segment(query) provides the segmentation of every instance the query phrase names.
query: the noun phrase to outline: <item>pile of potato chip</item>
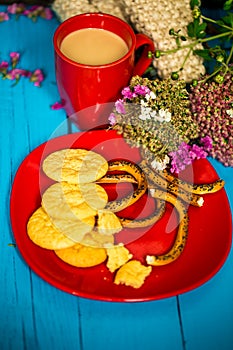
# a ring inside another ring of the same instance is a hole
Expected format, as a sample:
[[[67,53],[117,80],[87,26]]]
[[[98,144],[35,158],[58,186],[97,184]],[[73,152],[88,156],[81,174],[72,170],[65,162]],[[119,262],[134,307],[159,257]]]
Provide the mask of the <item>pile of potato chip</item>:
[[[48,155],[43,162],[42,167],[46,175],[56,182],[48,187],[42,195],[41,205],[31,216],[28,221],[27,228],[28,235],[33,242],[44,249],[53,250],[60,259],[73,266],[83,268],[91,267],[102,263],[106,261],[106,265],[110,272],[115,273],[114,283],[123,284],[137,288],[141,287],[146,277],[151,273],[152,267],[142,265],[138,260],[132,260],[133,256],[122,244],[114,245],[114,235],[122,229],[121,221],[113,211],[105,209],[109,197],[103,187],[95,182],[101,179],[108,171],[108,163],[106,159],[96,152],[80,149],[62,149]]]

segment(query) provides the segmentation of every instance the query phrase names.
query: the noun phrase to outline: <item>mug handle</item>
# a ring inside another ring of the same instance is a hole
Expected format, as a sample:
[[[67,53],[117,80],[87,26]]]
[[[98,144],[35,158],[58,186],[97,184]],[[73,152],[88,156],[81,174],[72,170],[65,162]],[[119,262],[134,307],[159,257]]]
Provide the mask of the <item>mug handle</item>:
[[[139,75],[139,76],[143,75],[152,62],[153,58],[148,58],[148,53],[149,51],[153,52],[155,51],[155,47],[153,42],[149,37],[145,35],[140,33],[141,34],[136,34],[136,41],[135,52],[140,48],[142,48],[142,51],[136,63],[133,71],[133,75]],[[144,48],[141,47],[145,46],[144,47]]]

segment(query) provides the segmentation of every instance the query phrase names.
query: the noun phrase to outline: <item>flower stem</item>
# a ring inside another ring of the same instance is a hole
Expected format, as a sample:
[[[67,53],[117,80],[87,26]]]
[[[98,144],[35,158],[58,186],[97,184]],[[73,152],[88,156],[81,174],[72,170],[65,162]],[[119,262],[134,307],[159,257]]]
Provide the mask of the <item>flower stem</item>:
[[[227,59],[226,64],[227,66],[229,64],[231,59],[233,55],[233,46],[232,44],[230,52]]]
[[[185,45],[183,46],[177,47],[177,48],[161,52],[164,54],[176,53],[178,51],[182,49],[184,49],[188,48],[193,49],[196,45],[210,41],[222,38],[222,37],[229,36],[231,34],[233,34],[233,30],[230,30],[232,31],[222,33],[217,35],[206,38],[200,39],[198,39],[190,44]]]
[[[233,28],[223,24],[218,23],[217,21],[210,18],[206,17],[202,15],[201,14],[201,18],[206,21],[213,23],[223,28],[224,28],[228,29],[232,31]]]
[[[192,47],[191,46],[185,57],[180,69],[181,70],[184,68],[185,64],[189,57],[192,51]]]

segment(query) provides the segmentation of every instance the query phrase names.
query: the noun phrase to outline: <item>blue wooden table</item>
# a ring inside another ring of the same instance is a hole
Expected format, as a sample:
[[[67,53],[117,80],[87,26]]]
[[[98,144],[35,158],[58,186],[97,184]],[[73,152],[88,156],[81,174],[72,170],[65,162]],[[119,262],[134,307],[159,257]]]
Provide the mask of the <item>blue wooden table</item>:
[[[64,292],[52,286],[36,275],[27,265],[16,247],[10,221],[9,208],[10,194],[13,180],[19,166],[25,157],[40,144],[48,140],[54,132],[67,133],[64,110],[53,111],[50,106],[59,100],[55,78],[52,40],[53,34],[59,23],[55,16],[52,20],[38,19],[36,23],[25,17],[20,17],[17,21],[13,17],[8,21],[0,23],[0,61],[9,59],[10,52],[15,51],[21,54],[19,66],[28,70],[42,69],[45,74],[45,79],[40,88],[34,86],[27,78],[22,78],[15,87],[13,81],[0,79],[0,223],[1,227],[0,264],[0,350],[32,350],[68,350],[113,349],[142,350],[153,349],[166,350],[170,349],[179,350],[232,350],[233,344],[233,256],[232,250],[223,266],[213,278],[203,285],[184,294],[160,300],[147,302],[123,303],[99,301],[78,297]],[[226,168],[219,162],[209,159],[219,175],[226,183],[225,188],[233,211],[233,168]],[[66,126],[62,130],[58,127],[62,124]],[[1,11],[6,8],[1,5]]]

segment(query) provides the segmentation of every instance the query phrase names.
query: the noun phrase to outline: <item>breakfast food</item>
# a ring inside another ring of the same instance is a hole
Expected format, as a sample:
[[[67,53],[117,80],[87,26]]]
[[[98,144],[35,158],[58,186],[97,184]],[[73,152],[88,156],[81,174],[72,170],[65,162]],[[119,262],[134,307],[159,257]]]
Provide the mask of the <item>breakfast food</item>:
[[[224,187],[224,180],[220,179],[217,180],[211,183],[205,184],[191,184],[176,177],[166,170],[162,170],[164,171],[160,172],[160,176],[164,177],[166,180],[175,185],[180,187],[189,192],[196,194],[201,194],[214,193],[218,191],[222,188]]]
[[[134,219],[124,218],[120,218],[122,226],[128,228],[141,228],[150,226],[155,224],[163,215],[165,211],[165,201],[160,199],[156,198],[156,201],[157,205],[155,210],[151,215],[141,219]]]
[[[124,171],[128,173],[134,177],[137,181],[138,185],[136,190],[122,199],[117,201],[110,202],[106,205],[106,209],[110,210],[114,212],[117,212],[133,204],[146,192],[147,188],[147,183],[145,175],[141,169],[138,165],[128,161],[124,160],[118,160],[113,162],[109,162],[108,170],[111,171]]]
[[[140,261],[136,260],[133,260],[129,261],[121,267],[120,268],[117,272],[114,281],[114,283],[118,285],[121,284],[125,284],[126,286],[130,286],[134,288],[140,288],[143,284],[145,280],[146,277],[150,275],[152,268],[151,266],[145,266],[140,263]]]
[[[60,259],[69,264],[76,267],[91,267],[100,264],[105,261],[107,256],[105,248],[101,248],[86,246],[78,243],[69,248],[56,250],[55,249],[55,253]]]
[[[120,220],[114,213],[108,210],[100,210],[98,211],[98,215],[97,224],[98,232],[106,235],[113,234],[118,232],[121,231],[122,227]]]
[[[91,216],[96,216],[98,209],[103,209],[108,201],[108,197],[106,191],[100,186],[94,183],[84,184],[76,185],[78,184],[71,184],[64,182],[60,182],[52,185],[43,193],[42,198],[42,205],[44,209],[52,218],[57,217],[73,214],[80,219]]]
[[[70,247],[76,243],[67,237],[60,231],[56,228],[42,207],[39,207],[31,216],[28,221],[27,228],[28,235],[33,242],[43,248],[52,250],[54,249],[58,249]]]
[[[172,194],[168,192],[161,191],[157,189],[151,191],[152,196],[155,196],[167,201],[174,205],[179,215],[179,225],[178,230],[175,241],[172,248],[166,253],[162,255],[155,256],[147,255],[146,260],[149,265],[158,266],[166,265],[176,260],[180,256],[184,249],[187,240],[188,234],[188,215],[186,206],[178,199]]]
[[[41,205],[31,216],[28,221],[27,228],[28,235],[32,241],[40,247],[54,251],[57,257],[67,264],[80,268],[88,268],[104,263],[106,267],[113,275],[115,285],[121,284],[135,288],[140,288],[152,270],[152,265],[157,267],[169,264],[177,260],[184,250],[188,235],[188,205],[200,207],[204,204],[203,194],[219,191],[224,185],[223,180],[217,180],[211,184],[193,185],[177,178],[165,171],[154,172],[143,159],[139,165],[122,159],[108,161],[97,153],[83,149],[64,149],[52,153],[44,159],[42,167],[46,175],[56,182],[49,186],[42,195]],[[148,253],[145,257],[147,267],[137,260],[125,245],[116,243],[115,235],[124,228],[131,229],[147,227],[156,223],[164,214],[167,202],[171,204],[177,212],[179,218],[178,222],[177,233],[172,246],[166,253],[159,255],[150,254],[148,246]],[[153,213],[149,217],[137,218],[122,217],[120,211],[136,203],[146,192],[155,202]],[[132,191],[123,198],[109,201],[107,192],[101,184],[128,182],[132,184]]]
[[[86,234],[85,234],[81,242],[84,245],[94,247],[104,247],[109,245],[113,246],[114,244],[114,235],[107,235],[99,233],[97,230],[94,230],[90,232]]]
[[[122,245],[118,244],[120,245],[111,246],[107,248],[106,249],[108,258],[107,263],[106,265],[111,272],[114,272],[132,258],[133,256],[129,251],[127,248]]]
[[[64,181],[71,183],[86,183],[93,182],[105,175],[108,169],[108,164],[106,160],[99,154],[95,152],[90,151],[83,149],[74,149],[63,149],[52,153],[47,156],[44,160],[42,166],[43,170],[47,176],[54,180],[59,182]]]

